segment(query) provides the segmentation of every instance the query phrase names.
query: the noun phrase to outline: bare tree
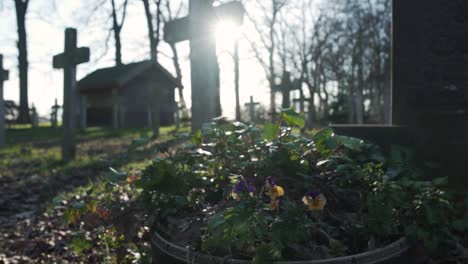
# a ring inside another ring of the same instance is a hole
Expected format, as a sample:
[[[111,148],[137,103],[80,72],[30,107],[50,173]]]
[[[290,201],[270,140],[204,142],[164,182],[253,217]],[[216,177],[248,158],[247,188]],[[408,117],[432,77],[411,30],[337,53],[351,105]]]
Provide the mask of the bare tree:
[[[257,2],[259,10],[263,11],[263,21],[259,21],[257,15],[255,17],[247,12],[247,15],[254,25],[259,36],[260,40],[259,44],[252,40],[250,40],[251,47],[258,61],[264,70],[270,87],[270,112],[272,120],[274,122],[276,111],[275,95],[277,74],[275,66],[276,65],[275,58],[277,50],[277,44],[278,40],[276,27],[278,22],[280,12],[287,2],[286,0],[270,0],[269,6],[264,5],[265,2],[261,1]],[[263,56],[264,51],[268,54],[268,58],[266,60]],[[267,29],[263,30],[265,26]]]
[[[18,121],[20,123],[30,123],[30,118],[28,100],[28,53],[27,44],[26,21],[26,17],[29,0],[15,0],[16,17],[17,21],[18,42],[17,43],[19,55],[18,54],[19,66],[19,75],[20,97],[20,101]]]
[[[165,24],[179,16],[183,6],[181,2],[180,4],[174,12],[170,3],[170,0],[166,0],[165,5],[165,15],[161,12],[161,16],[160,16],[164,24]],[[179,56],[177,48],[175,43],[171,42],[167,43],[170,47],[172,54],[173,54],[172,59],[176,74],[176,79],[181,85],[182,83],[182,72],[180,64]],[[179,97],[181,105],[182,110],[186,112],[186,104],[184,98],[183,91],[183,87],[182,87],[178,89],[179,91]]]
[[[127,10],[128,0],[125,0],[121,8],[122,9],[122,13],[120,23],[117,16],[118,11],[116,7],[115,0],[111,0],[112,8],[112,13],[113,27],[112,27],[114,35],[115,43],[115,61],[117,66],[122,65],[122,49],[121,36],[120,36],[123,25],[125,21]]]
[[[141,0],[144,6],[146,18],[147,23],[150,46],[151,59],[158,62],[158,48],[161,37],[160,35],[161,29],[160,31],[161,23],[161,8],[162,0],[153,0],[156,7],[156,15],[155,13],[156,21],[156,29],[154,29],[153,20],[153,15],[151,11],[149,0]]]

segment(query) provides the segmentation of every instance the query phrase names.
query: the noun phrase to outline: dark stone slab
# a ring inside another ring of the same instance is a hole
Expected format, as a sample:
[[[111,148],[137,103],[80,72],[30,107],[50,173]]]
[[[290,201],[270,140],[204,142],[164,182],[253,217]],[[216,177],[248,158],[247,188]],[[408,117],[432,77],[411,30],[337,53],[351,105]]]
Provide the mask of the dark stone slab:
[[[335,126],[336,132],[373,140],[382,145],[397,144],[404,143],[416,148],[423,156],[442,162],[443,166],[438,176],[449,176],[450,185],[456,189],[468,188],[468,24],[468,0],[393,0],[392,70],[392,126],[378,127]]]

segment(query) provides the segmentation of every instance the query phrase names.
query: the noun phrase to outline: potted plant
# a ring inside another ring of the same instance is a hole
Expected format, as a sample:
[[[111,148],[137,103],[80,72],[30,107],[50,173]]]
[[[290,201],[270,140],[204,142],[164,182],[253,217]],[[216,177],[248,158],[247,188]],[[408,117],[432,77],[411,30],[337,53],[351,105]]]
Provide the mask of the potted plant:
[[[261,128],[251,124],[214,122],[206,125],[192,137],[190,142],[182,145],[174,152],[166,152],[166,158],[157,158],[144,171],[136,186],[142,189],[141,198],[152,229],[151,239],[155,250],[164,252],[176,259],[189,263],[295,263],[377,263],[399,256],[409,248],[405,236],[411,241],[418,241],[425,248],[438,255],[456,252],[460,247],[460,240],[456,233],[468,230],[468,215],[456,210],[457,205],[466,208],[466,204],[454,205],[452,196],[467,197],[463,194],[454,194],[444,191],[446,178],[424,180],[422,172],[411,163],[410,151],[394,147],[389,158],[376,146],[358,139],[336,135],[329,129],[314,132],[308,137],[294,134],[293,126],[302,127],[305,120],[298,114],[288,110],[281,113],[282,124],[266,124]]]

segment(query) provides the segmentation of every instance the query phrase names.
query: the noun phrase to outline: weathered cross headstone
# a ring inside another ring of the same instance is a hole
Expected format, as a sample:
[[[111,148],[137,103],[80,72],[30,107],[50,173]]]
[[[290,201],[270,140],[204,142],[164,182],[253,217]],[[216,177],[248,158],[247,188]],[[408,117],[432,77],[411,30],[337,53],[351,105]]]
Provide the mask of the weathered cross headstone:
[[[0,148],[4,147],[5,143],[5,115],[6,111],[5,110],[5,106],[3,94],[3,82],[9,79],[9,71],[5,70],[3,67],[3,55],[0,54]]]
[[[186,40],[190,40],[190,52],[192,99],[192,130],[196,130],[200,128],[204,122],[208,122],[220,114],[219,69],[216,54],[216,44],[212,29],[217,19],[229,19],[241,24],[243,19],[244,11],[242,4],[238,2],[232,2],[215,7],[212,6],[214,0],[189,0],[189,16],[169,22],[165,27],[164,39],[168,42],[174,43]]]
[[[305,102],[306,102],[310,99],[305,98],[304,94],[301,88],[300,90],[299,88],[300,92],[300,97],[298,98],[293,99],[294,104],[295,103],[299,103],[299,111],[300,113],[304,113],[305,111]]]
[[[76,153],[76,139],[77,111],[78,106],[77,102],[79,95],[76,86],[76,66],[79,64],[84,63],[89,61],[90,51],[88,47],[77,48],[77,31],[73,28],[67,28],[65,31],[65,44],[64,53],[57,55],[53,57],[53,67],[56,69],[64,69],[64,87],[63,118],[63,123],[64,133],[62,147],[62,158],[67,161],[73,159]]]
[[[276,91],[281,92],[282,96],[282,108],[289,108],[290,106],[290,92],[295,89],[294,88],[292,80],[291,82],[291,77],[289,72],[285,71],[283,74],[280,85],[276,85]]]
[[[58,102],[56,98],[53,107],[52,105],[51,112],[51,124],[53,128],[57,128],[58,122],[58,112],[61,107],[58,104]]]
[[[253,96],[250,96],[250,102],[245,104],[245,106],[247,106],[249,110],[250,121],[253,122],[257,121],[256,120],[255,115],[255,106],[260,104],[258,102],[254,102]]]
[[[466,171],[468,160],[468,37],[466,30],[468,26],[468,1],[462,0],[410,0],[393,0],[392,71],[392,126],[342,127],[337,127],[338,132],[364,137],[387,144],[404,143],[418,147],[421,153],[426,154],[432,159],[443,163],[440,170],[433,170],[434,176],[448,175],[451,187],[468,187],[468,179]]]

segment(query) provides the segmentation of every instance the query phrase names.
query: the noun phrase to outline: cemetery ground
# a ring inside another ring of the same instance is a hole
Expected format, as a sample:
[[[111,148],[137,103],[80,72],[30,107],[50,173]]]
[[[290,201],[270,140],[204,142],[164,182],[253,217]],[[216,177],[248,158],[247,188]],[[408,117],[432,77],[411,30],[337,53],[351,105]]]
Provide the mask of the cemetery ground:
[[[423,254],[405,255],[391,264],[411,260],[426,260],[430,249],[436,251],[435,259],[418,263],[465,263],[458,253],[466,254],[468,214],[465,209],[468,204],[468,194],[446,194],[442,188],[447,184],[447,178],[421,179],[419,169],[409,157],[407,149],[396,147],[389,158],[377,147],[359,139],[336,135],[329,129],[309,131],[301,135],[298,127],[304,127],[304,119],[290,110],[281,112],[282,125],[269,123],[259,126],[240,123],[212,122],[190,136],[188,126],[175,131],[175,127],[163,127],[159,138],[155,140],[147,129],[121,130],[89,128],[78,133],[76,160],[67,163],[62,161],[60,151],[61,130],[47,127],[17,127],[7,132],[7,147],[0,152],[0,263],[175,263],[157,252],[154,245],[168,241],[181,245],[190,245],[192,250],[220,257],[226,256],[261,263],[272,263],[277,259],[308,260],[348,256],[364,252],[373,252],[394,244],[400,249],[408,246],[399,243],[404,235]],[[455,202],[449,207],[455,197],[463,197],[462,203]],[[182,260],[191,255],[183,253]]]
[[[138,171],[153,157],[148,148],[137,148],[138,140],[150,145],[170,139],[173,127],[162,127],[160,137],[156,142],[148,138],[150,130],[140,129],[114,130],[95,127],[80,131],[78,135],[77,157],[74,161],[66,163],[61,160],[60,148],[61,144],[61,130],[48,127],[15,126],[7,131],[7,146],[0,151],[0,263],[51,263],[55,261],[86,262],[102,261],[102,251],[95,249],[88,254],[76,255],[72,249],[80,252],[80,242],[70,243],[79,235],[67,226],[63,215],[67,206],[76,201],[87,199],[86,191],[101,189],[102,181],[109,173],[109,167],[131,171]]]

